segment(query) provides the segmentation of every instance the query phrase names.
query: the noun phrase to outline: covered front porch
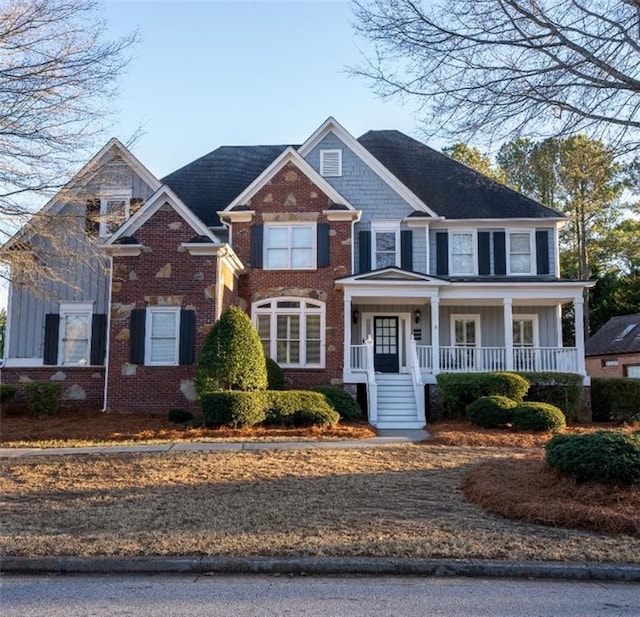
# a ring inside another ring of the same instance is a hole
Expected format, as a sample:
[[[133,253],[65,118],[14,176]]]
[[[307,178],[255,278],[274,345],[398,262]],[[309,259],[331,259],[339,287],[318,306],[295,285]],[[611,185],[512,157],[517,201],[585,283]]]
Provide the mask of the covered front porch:
[[[375,425],[382,415],[385,425],[391,425],[396,415],[409,416],[408,398],[412,391],[412,427],[424,422],[424,385],[434,383],[439,372],[469,373],[491,371],[548,372],[571,372],[585,376],[582,291],[585,284],[570,281],[492,282],[457,282],[394,269],[343,278],[345,339],[343,379],[345,383],[367,383],[370,421]],[[574,305],[575,346],[563,345],[561,316],[563,304]],[[381,388],[388,390],[390,383],[393,387],[395,397],[381,397]],[[394,412],[399,404],[402,414]]]

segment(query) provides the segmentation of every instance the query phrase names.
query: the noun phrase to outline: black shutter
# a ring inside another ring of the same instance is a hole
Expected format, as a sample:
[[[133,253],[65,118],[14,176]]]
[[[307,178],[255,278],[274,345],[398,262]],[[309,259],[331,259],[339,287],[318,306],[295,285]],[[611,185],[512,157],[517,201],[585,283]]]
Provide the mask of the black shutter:
[[[330,266],[330,248],[329,223],[319,223],[317,226],[317,268]]]
[[[494,232],[493,236],[494,240],[494,273],[497,275],[506,275],[506,237],[505,232],[501,231],[502,232]]]
[[[401,246],[401,269],[408,271],[413,271],[413,253],[412,238],[413,232],[410,230],[401,230],[400,242]]]
[[[436,232],[436,275],[448,275],[448,232]]]
[[[99,366],[104,365],[106,350],[107,326],[107,318],[106,314],[94,314],[92,317],[91,355],[90,364],[94,366]]]
[[[538,230],[536,233],[536,250],[537,272],[538,275],[546,275],[550,274],[549,261],[549,233],[545,230]]]
[[[359,273],[369,272],[371,269],[371,232],[367,230],[363,230],[359,232]]]
[[[144,364],[145,356],[145,340],[146,318],[146,309],[134,309],[131,311],[130,324],[129,353],[129,362],[135,364]]]
[[[179,364],[184,365],[193,364],[195,360],[195,310],[190,310],[182,309],[180,313],[180,329],[179,352]]]
[[[58,360],[59,320],[60,322],[59,314],[45,314],[45,321],[44,346],[44,356],[43,361],[45,365],[57,365]]]
[[[478,255],[479,275],[491,275],[490,260],[490,232],[486,232],[478,232]]]
[[[251,267],[262,268],[263,266],[263,249],[264,225],[253,225],[251,228]]]
[[[96,237],[99,235],[100,217],[100,199],[88,199],[86,203],[85,226],[86,234],[91,237]]]

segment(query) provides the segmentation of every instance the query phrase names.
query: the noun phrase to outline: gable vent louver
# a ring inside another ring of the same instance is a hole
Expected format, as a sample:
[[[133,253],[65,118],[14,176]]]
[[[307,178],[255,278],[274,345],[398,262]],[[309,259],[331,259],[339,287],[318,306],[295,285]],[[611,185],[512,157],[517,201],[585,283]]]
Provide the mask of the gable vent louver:
[[[320,155],[320,172],[323,177],[337,177],[342,175],[342,150],[337,149],[335,150],[321,150]]]

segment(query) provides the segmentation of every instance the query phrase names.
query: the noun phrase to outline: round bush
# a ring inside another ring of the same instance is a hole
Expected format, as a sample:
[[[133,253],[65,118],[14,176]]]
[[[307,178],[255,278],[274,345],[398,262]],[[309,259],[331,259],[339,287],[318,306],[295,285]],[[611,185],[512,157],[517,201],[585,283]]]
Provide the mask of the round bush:
[[[168,413],[168,421],[172,423],[178,424],[182,424],[190,421],[194,419],[194,417],[192,413],[188,411],[181,408],[171,408]]]
[[[266,358],[266,366],[267,374],[268,390],[285,390],[285,378],[282,369],[277,362],[270,358]]]
[[[513,409],[518,405],[515,401],[503,396],[486,396],[478,399],[466,407],[466,412],[473,424],[485,428],[499,428],[507,426],[512,422],[513,414]]]
[[[546,460],[549,465],[561,473],[573,476],[580,481],[590,481],[611,484],[640,484],[640,435],[619,433],[614,431],[599,431],[594,433],[578,435],[561,435],[553,437],[546,445]]]
[[[565,416],[560,409],[548,403],[534,402],[527,402],[519,405],[513,408],[512,427],[516,430],[523,431],[546,432],[561,432],[566,426]]]
[[[348,420],[354,420],[359,419],[362,415],[362,410],[356,400],[347,392],[341,388],[333,386],[320,386],[313,389],[313,390],[322,394],[327,398],[329,402],[342,418]]]
[[[266,417],[266,392],[219,391],[205,394],[201,397],[201,405],[206,427],[215,427],[226,426],[234,428],[253,426],[264,421]]]
[[[317,426],[332,427],[338,424],[340,418],[339,413],[331,409],[327,410],[322,410],[318,409],[314,410],[309,410],[303,409],[295,412],[292,417],[292,423],[296,426]]]

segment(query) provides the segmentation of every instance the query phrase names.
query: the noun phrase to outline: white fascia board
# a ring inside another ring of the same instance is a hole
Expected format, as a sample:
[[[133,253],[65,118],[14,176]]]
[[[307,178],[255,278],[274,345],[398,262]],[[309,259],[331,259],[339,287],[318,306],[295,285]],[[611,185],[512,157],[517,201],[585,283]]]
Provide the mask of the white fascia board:
[[[346,221],[359,222],[362,215],[362,211],[360,210],[352,211],[354,210],[323,210],[322,213],[327,219],[329,221]]]
[[[157,191],[161,186],[161,182],[114,136],[67,182],[63,186],[35,215],[57,215],[66,202],[61,196],[63,192],[78,184],[78,179],[81,179],[80,185],[87,183],[98,173],[101,161],[112,149],[116,149],[121,156],[134,171],[152,190]],[[11,247],[13,243],[24,238],[29,229],[29,223],[26,223],[21,229],[0,248],[5,250]]]
[[[226,211],[217,211],[220,220],[226,223],[246,223],[250,222],[255,214],[254,210]]]
[[[345,129],[333,117],[329,117],[302,145],[298,150],[301,156],[306,157],[320,142],[328,133],[332,132],[397,193],[410,205],[417,210],[428,213],[436,219],[441,217],[437,214],[380,162]]]
[[[3,368],[32,368],[43,367],[44,363],[43,358],[7,358],[4,360],[4,364]]]
[[[185,221],[197,234],[207,237],[215,244],[220,245],[220,240],[180,199],[167,185],[162,185],[136,213],[110,237],[105,246],[113,245],[115,241],[124,236],[131,235],[145,223],[167,202]]]
[[[351,204],[310,165],[294,148],[288,147],[247,187],[221,212],[226,214],[235,207],[246,204],[263,186],[270,179],[287,164],[291,162],[315,184],[321,190],[335,203],[344,205],[350,210],[354,211],[357,209]]]
[[[492,219],[488,218],[474,219],[451,219],[441,218],[439,222],[442,223],[437,228],[466,227],[472,225],[478,228],[485,227],[503,227],[508,228],[522,226],[523,223],[529,225],[534,222],[540,227],[547,226],[566,225],[567,218],[547,217],[549,218],[498,218]]]
[[[118,244],[116,245],[111,245],[103,247],[107,254],[114,256],[125,256],[123,257],[139,256],[145,249],[144,245],[136,244]]]

